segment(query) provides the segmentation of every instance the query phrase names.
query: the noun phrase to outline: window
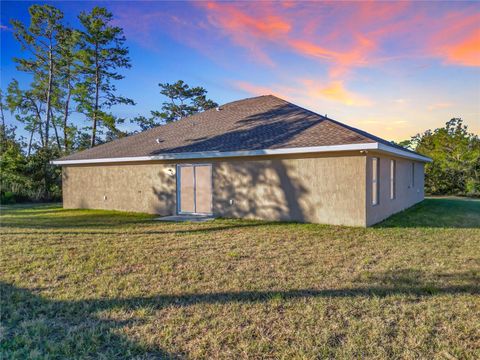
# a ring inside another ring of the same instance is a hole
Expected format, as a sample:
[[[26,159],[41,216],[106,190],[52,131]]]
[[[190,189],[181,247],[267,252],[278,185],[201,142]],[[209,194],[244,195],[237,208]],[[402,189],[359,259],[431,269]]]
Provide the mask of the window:
[[[411,188],[414,188],[415,184],[415,164],[416,163],[412,162],[411,167]]]
[[[395,199],[396,195],[396,161],[394,160],[390,160],[390,198],[391,200]]]
[[[379,202],[379,181],[378,177],[379,173],[379,158],[374,157],[373,159],[372,157],[372,205],[377,205]]]

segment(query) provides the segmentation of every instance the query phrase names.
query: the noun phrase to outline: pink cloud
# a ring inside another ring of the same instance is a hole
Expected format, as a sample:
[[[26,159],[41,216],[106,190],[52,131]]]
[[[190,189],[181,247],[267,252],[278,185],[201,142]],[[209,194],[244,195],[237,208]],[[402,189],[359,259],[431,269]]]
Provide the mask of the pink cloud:
[[[449,64],[478,66],[478,26],[480,13],[478,6],[459,11],[445,7],[443,10],[431,3],[415,4],[405,1],[399,2],[373,2],[369,1],[355,3],[304,3],[287,6],[276,6],[271,2],[251,3],[236,3],[210,2],[199,6],[204,9],[210,25],[220,30],[236,44],[249,50],[262,62],[269,57],[267,49],[273,45],[301,55],[318,59],[331,67],[332,76],[344,74],[354,67],[370,66],[396,56],[429,57],[442,59]],[[387,51],[384,45],[389,42],[395,42],[396,46]]]
[[[363,107],[373,106],[373,102],[365,96],[357,94],[347,89],[342,81],[323,82],[319,81],[315,81],[308,79],[300,79],[295,83],[290,86],[286,86],[278,83],[271,86],[261,86],[251,83],[243,81],[237,81],[233,82],[233,86],[238,89],[242,90],[253,96],[271,94],[294,102],[298,102],[304,104],[309,104],[315,107],[321,102],[328,102],[339,103],[346,106]]]

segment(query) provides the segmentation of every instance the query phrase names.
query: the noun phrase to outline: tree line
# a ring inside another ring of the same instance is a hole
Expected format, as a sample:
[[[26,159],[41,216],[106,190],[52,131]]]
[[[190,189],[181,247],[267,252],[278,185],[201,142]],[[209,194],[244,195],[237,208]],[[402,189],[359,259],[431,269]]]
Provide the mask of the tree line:
[[[22,48],[22,57],[14,58],[18,71],[30,75],[31,82],[25,85],[14,79],[9,83],[5,95],[0,90],[0,114],[1,118],[0,137],[0,187],[1,202],[59,200],[61,196],[61,169],[50,164],[50,160],[121,137],[131,135],[118,127],[127,120],[143,131],[153,127],[178,120],[183,117],[218,106],[213,100],[207,98],[207,90],[201,86],[191,87],[181,80],[173,83],[159,83],[160,93],[164,100],[158,110],[152,110],[148,116],[140,115],[131,119],[124,119],[115,115],[111,108],[117,105],[135,105],[134,99],[118,94],[116,84],[124,78],[123,72],[132,66],[123,29],[113,24],[113,14],[103,7],[95,7],[89,12],[81,12],[78,16],[78,29],[64,23],[64,14],[52,5],[32,5],[29,9],[30,21],[28,25],[12,19],[13,35]],[[400,144],[432,158],[433,162],[426,165],[426,193],[434,194],[480,195],[480,142],[478,136],[469,132],[461,119],[455,118],[447,122],[445,127],[418,134]],[[6,126],[4,112],[9,112],[14,116],[16,125]],[[28,136],[20,136],[17,130],[19,125]]]
[[[427,194],[438,195],[457,195],[480,196],[480,139],[478,135],[469,132],[467,127],[461,118],[453,118],[446,122],[445,126],[434,130],[428,130],[422,133],[415,135],[411,139],[400,142],[399,144],[431,158],[433,161],[425,165],[425,190]]]
[[[79,28],[66,25],[62,11],[52,5],[33,5],[29,8],[30,22],[25,24],[18,20],[11,20],[13,36],[20,45],[23,57],[14,57],[18,71],[28,74],[32,80],[27,86],[23,86],[14,78],[9,84],[5,95],[0,92],[1,128],[1,190],[3,200],[10,199],[51,200],[60,198],[60,170],[50,165],[49,160],[90,147],[130,134],[118,128],[127,120],[114,115],[111,110],[114,105],[135,105],[135,100],[117,93],[116,83],[124,78],[123,71],[132,67],[123,29],[113,24],[113,14],[103,7],[95,7],[89,12],[81,12],[78,16]],[[185,116],[217,106],[215,102],[207,98],[207,91],[202,87],[192,87],[180,80],[174,83],[160,83],[160,94],[166,98],[159,110],[152,110],[150,116],[138,116],[129,120],[143,130],[177,120]],[[17,136],[17,126],[6,126],[4,112],[13,113],[16,122],[27,133],[27,137]]]

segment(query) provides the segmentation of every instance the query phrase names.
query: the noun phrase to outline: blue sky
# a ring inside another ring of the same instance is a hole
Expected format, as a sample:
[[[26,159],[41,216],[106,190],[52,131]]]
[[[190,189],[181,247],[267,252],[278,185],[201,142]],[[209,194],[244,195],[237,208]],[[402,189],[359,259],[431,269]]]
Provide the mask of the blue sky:
[[[181,79],[193,86],[204,86],[215,101],[222,103],[257,95],[271,93],[320,113],[391,140],[400,140],[430,128],[440,127],[452,117],[462,117],[474,133],[480,133],[480,2],[321,2],[244,2],[240,3],[222,2],[86,2],[48,2],[64,11],[66,22],[76,26],[78,13],[98,5],[104,6],[114,13],[115,24],[124,28],[133,68],[123,72],[126,78],[118,83],[118,93],[133,99],[138,105],[117,107],[112,112],[121,117],[130,118],[160,108],[162,100],[158,90],[158,82],[171,82]],[[4,90],[13,77],[26,87],[29,76],[16,72],[12,57],[25,56],[13,38],[9,21],[13,18],[29,23],[28,8],[32,2],[1,2],[1,86]]]

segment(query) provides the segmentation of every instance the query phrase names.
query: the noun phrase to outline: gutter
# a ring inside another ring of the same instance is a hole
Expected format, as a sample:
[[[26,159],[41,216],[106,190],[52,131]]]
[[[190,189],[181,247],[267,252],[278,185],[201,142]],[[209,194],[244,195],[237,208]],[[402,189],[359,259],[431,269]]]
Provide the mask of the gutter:
[[[143,162],[163,160],[175,160],[204,159],[234,157],[243,157],[269,155],[302,154],[349,151],[357,151],[374,150],[389,154],[393,154],[397,156],[424,162],[433,162],[430,158],[376,142],[372,143],[354,144],[323,146],[272,149],[239,151],[230,151],[226,152],[216,151],[192,152],[163,154],[148,156],[128,157],[106,158],[71,160],[54,160],[49,162],[54,165],[70,165],[93,164],[128,162]]]

